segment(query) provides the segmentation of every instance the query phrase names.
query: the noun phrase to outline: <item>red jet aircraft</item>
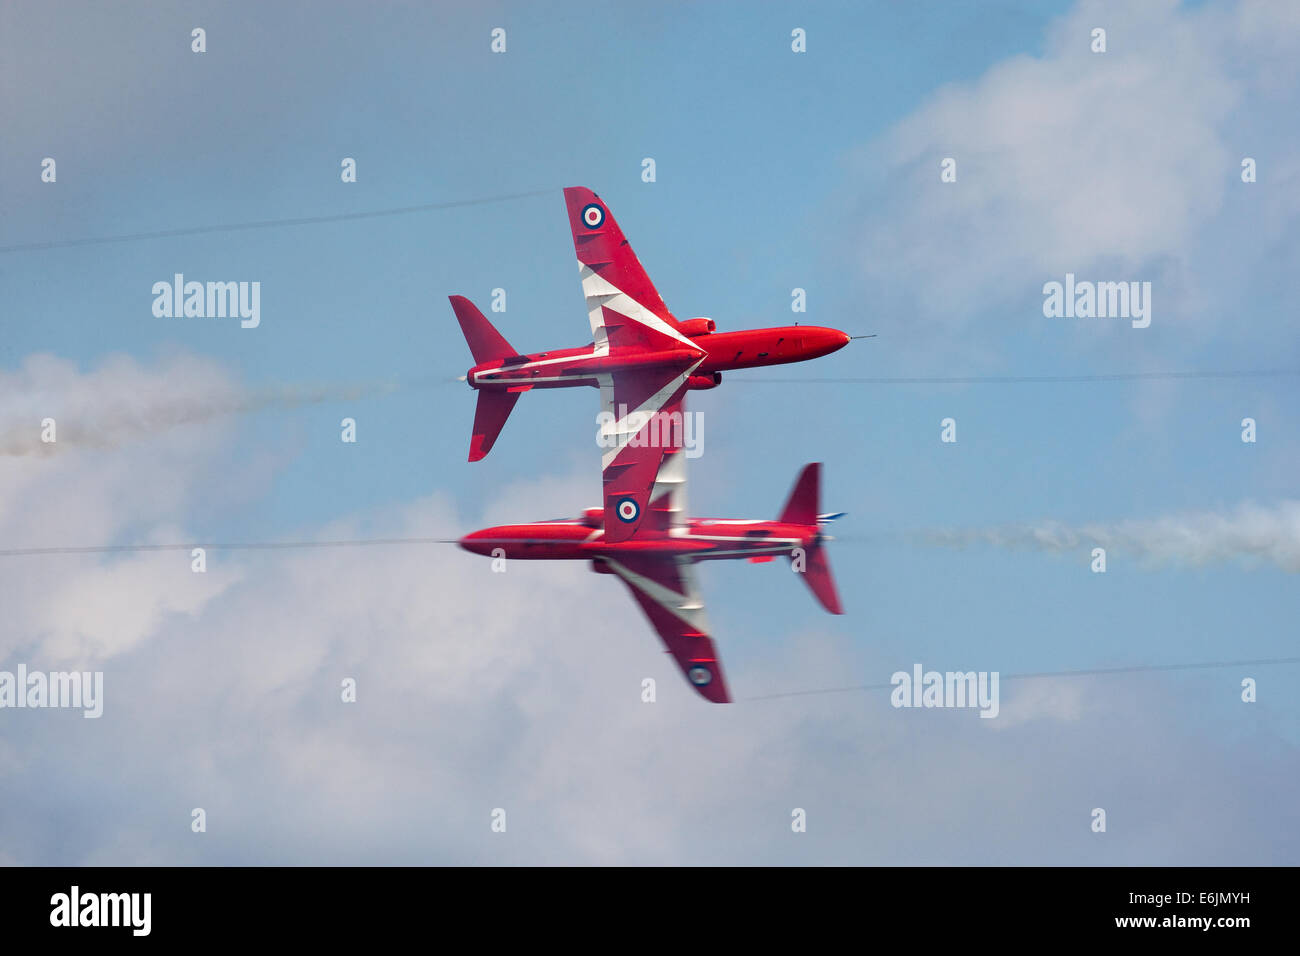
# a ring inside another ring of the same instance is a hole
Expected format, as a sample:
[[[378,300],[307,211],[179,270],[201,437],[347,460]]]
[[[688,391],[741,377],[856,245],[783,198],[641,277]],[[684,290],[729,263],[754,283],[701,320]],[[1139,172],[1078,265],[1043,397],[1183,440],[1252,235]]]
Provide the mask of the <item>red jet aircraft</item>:
[[[655,481],[651,514],[631,539],[614,542],[605,532],[605,515],[601,508],[588,509],[582,518],[493,527],[469,534],[458,542],[465,550],[489,556],[522,559],[591,560],[594,572],[619,575],[690,682],[707,700],[720,704],[731,700],[705,616],[693,564],[702,560],[747,558],[753,562],[766,562],[781,554],[790,554],[793,561],[803,562],[801,576],[826,611],[843,614],[824,549],[823,526],[841,515],[817,513],[820,491],[820,463],[808,464],[800,474],[780,516],[775,521],[711,520],[685,518],[685,472],[683,451],[670,449]]]
[[[718,333],[711,318],[679,320],[669,312],[605,203],[586,187],[570,187],[564,191],[593,338],[590,345],[528,355],[519,354],[465,296],[449,297],[476,364],[465,378],[479,392],[469,456],[471,463],[487,456],[521,393],[536,388],[594,386],[600,389],[603,421],[605,516],[606,540],[627,540],[636,530],[664,451],[657,443],[636,439],[654,418],[679,416],[685,391],[717,387],[724,371],[800,361],[825,355],[846,346],[851,337],[842,331],[810,325]]]

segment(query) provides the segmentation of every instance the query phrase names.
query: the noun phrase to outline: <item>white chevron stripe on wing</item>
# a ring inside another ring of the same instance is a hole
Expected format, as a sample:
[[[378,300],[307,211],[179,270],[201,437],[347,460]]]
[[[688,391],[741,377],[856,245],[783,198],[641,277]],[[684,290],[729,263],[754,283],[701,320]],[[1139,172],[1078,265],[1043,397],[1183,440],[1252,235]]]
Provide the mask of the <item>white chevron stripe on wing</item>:
[[[684,593],[680,594],[649,578],[633,571],[615,559],[606,556],[605,561],[611,569],[631,585],[698,632],[707,635],[710,631],[693,563],[681,558],[673,559],[678,577],[682,583]]]
[[[608,468],[628,443],[683,385],[702,361],[702,357],[693,364],[669,380],[658,390],[635,409],[631,410],[621,419],[617,417],[619,411],[614,406],[613,375],[599,377],[603,413],[600,432],[601,446],[607,449],[602,456],[602,470]],[[610,385],[604,384],[607,377]]]
[[[589,319],[598,354],[606,354],[608,350],[608,338],[604,323],[603,308],[608,308],[629,319],[675,339],[693,350],[703,352],[697,345],[646,307],[601,276],[589,266],[579,262],[581,282],[589,313]]]
[[[688,524],[686,489],[687,484],[686,463],[686,455],[680,450],[674,450],[665,454],[661,462],[649,499],[652,503],[658,501],[666,494],[668,498],[668,505],[666,509],[669,514],[671,534],[685,534]]]

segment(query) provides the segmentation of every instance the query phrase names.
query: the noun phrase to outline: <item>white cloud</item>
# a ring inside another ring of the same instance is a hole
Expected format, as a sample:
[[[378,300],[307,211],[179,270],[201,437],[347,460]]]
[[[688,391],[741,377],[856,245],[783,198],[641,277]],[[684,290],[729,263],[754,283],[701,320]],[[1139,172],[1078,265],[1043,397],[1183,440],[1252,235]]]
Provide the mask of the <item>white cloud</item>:
[[[1145,3],[1081,3],[1053,26],[1042,57],[1018,56],[994,66],[974,82],[947,86],[856,158],[855,174],[872,182],[857,256],[871,289],[892,304],[913,306],[883,320],[952,330],[1009,305],[1034,304],[1044,282],[1074,271],[1081,278],[1155,280],[1159,322],[1222,321],[1225,302],[1209,278],[1233,262],[1248,270],[1263,244],[1275,240],[1300,210],[1295,155],[1300,148],[1296,124],[1282,121],[1300,101],[1300,7],[1284,3],[1207,4],[1188,9],[1174,0]],[[1254,155],[1267,171],[1249,194],[1240,193],[1240,159]],[[1099,25],[1108,31],[1108,52],[1094,55],[1089,48],[1091,29]],[[939,161],[946,156],[957,159],[958,182],[940,184]],[[1243,290],[1237,281],[1228,302]]]
[[[157,437],[163,430],[208,422],[227,416],[340,399],[353,399],[387,388],[381,385],[283,385],[255,388],[244,387],[226,377],[212,362],[177,352],[158,368],[146,370],[130,357],[119,353],[105,358],[93,372],[83,375],[73,363],[45,353],[28,357],[19,372],[0,374],[0,456],[51,455],[69,450],[116,447],[123,444]],[[43,421],[54,420],[54,441],[47,441]]]
[[[1044,678],[1005,680],[1000,684],[1000,709],[998,718],[986,721],[990,730],[1002,731],[1038,720],[1077,722],[1083,717],[1088,703],[1087,686],[1081,678]]]

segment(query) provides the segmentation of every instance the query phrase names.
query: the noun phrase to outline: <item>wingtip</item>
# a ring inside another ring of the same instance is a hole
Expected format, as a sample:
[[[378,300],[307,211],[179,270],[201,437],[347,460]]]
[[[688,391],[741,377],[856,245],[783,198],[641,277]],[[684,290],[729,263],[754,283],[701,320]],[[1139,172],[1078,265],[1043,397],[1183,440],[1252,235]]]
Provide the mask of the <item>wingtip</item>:
[[[732,698],[727,687],[723,684],[717,687],[709,686],[695,688],[701,697],[713,704],[728,704],[733,702]]]

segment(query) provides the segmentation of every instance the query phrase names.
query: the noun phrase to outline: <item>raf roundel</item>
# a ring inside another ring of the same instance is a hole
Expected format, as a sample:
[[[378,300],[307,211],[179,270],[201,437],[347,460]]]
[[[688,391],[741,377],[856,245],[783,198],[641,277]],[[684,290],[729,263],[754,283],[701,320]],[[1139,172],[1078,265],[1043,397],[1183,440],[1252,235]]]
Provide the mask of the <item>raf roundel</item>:
[[[639,515],[639,506],[635,500],[630,497],[626,497],[619,500],[616,507],[616,513],[621,522],[630,523],[636,521]]]
[[[712,674],[708,667],[701,665],[697,665],[690,668],[687,673],[688,678],[694,686],[701,687],[708,685],[712,679]]]
[[[591,229],[597,229],[602,225],[605,219],[605,210],[598,204],[592,203],[587,205],[582,209],[581,216],[584,225]]]

